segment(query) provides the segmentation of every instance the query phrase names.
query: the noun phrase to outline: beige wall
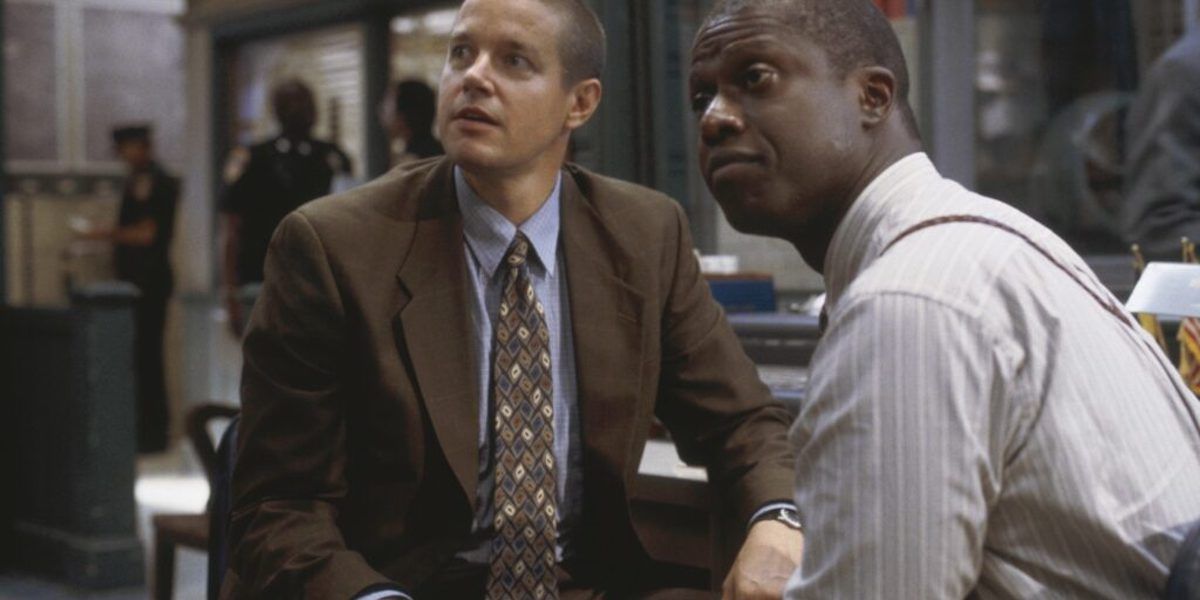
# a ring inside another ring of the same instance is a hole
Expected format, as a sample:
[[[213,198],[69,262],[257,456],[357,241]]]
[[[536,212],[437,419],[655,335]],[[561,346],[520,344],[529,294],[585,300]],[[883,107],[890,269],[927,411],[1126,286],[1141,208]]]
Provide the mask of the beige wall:
[[[63,264],[63,253],[77,249],[67,226],[71,217],[83,217],[102,223],[115,221],[122,167],[110,150],[109,132],[114,125],[146,121],[154,126],[159,159],[171,172],[184,173],[192,166],[185,156],[182,29],[176,23],[185,6],[183,0],[8,0],[2,4],[6,17],[17,17],[16,21],[5,18],[5,111],[7,196],[4,208],[8,217],[5,254],[9,276],[7,301],[20,304],[63,304],[66,300],[63,271],[69,266],[82,279],[99,279],[111,274],[111,262],[100,256]],[[180,221],[180,230],[191,225]]]
[[[5,247],[7,302],[18,305],[61,306],[68,302],[68,277],[80,283],[112,278],[111,246],[76,242],[70,228],[71,219],[83,218],[99,225],[116,222],[123,169],[110,152],[109,131],[114,124],[140,121],[153,123],[159,158],[166,168],[184,178],[185,189],[177,215],[175,243],[172,252],[180,292],[206,288],[210,239],[207,190],[195,183],[206,180],[206,153],[191,151],[194,138],[206,141],[207,121],[199,125],[194,116],[197,109],[207,110],[206,96],[195,96],[187,79],[193,70],[185,61],[185,36],[179,21],[185,9],[185,0],[4,0],[4,14],[20,16],[20,23],[5,19],[5,96],[6,142]],[[178,431],[183,399],[179,376],[182,340],[179,303],[173,302],[169,313],[166,346],[167,379]]]
[[[6,269],[9,275],[8,290],[10,302],[24,305],[53,306],[65,305],[67,298],[66,282],[69,276],[78,284],[111,278],[112,273],[111,250],[107,244],[76,242],[67,224],[70,217],[86,218],[98,224],[111,224],[119,201],[116,193],[92,193],[63,196],[48,191],[34,194],[10,194],[5,203],[6,239],[9,245]],[[26,257],[32,255],[32,260],[27,262]]]

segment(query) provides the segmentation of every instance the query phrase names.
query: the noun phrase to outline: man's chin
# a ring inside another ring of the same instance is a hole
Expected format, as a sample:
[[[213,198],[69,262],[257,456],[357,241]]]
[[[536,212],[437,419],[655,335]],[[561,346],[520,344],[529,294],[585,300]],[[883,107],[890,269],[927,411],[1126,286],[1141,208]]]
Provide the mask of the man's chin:
[[[754,235],[773,236],[780,225],[778,220],[761,207],[756,205],[751,199],[739,199],[738,200],[718,202],[726,219],[735,230],[741,233]]]
[[[473,172],[483,172],[492,171],[504,168],[503,157],[499,157],[485,149],[464,146],[460,147],[446,147],[445,152],[447,157],[455,164],[465,170]]]

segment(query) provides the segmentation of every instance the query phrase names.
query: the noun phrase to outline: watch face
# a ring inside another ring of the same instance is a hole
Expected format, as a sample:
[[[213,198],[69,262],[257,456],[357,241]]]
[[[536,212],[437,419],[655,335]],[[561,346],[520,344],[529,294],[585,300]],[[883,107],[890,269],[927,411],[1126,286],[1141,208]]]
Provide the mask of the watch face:
[[[802,528],[798,515],[795,511],[783,509],[778,512],[775,518],[779,521],[792,528],[800,531]]]

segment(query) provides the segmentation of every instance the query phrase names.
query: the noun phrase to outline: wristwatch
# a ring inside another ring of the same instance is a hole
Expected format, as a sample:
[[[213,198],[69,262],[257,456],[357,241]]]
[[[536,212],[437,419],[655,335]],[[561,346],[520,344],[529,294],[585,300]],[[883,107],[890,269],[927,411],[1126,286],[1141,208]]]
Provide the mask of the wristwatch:
[[[756,523],[766,520],[770,520],[779,522],[794,530],[802,532],[803,528],[797,511],[789,507],[781,507],[764,512],[752,521],[751,526]]]

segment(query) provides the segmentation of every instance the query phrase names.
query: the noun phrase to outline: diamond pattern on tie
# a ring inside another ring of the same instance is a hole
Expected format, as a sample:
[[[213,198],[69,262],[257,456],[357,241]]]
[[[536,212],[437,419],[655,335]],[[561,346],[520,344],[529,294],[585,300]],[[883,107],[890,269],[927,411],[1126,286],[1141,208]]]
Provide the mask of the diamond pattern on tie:
[[[557,598],[556,566],[557,517],[551,367],[549,336],[542,304],[537,299],[529,276],[527,263],[530,241],[519,231],[508,250],[502,265],[504,284],[495,334],[495,356],[492,372],[493,385],[495,458],[494,517],[495,536],[492,542],[492,556],[487,582],[488,600]]]

